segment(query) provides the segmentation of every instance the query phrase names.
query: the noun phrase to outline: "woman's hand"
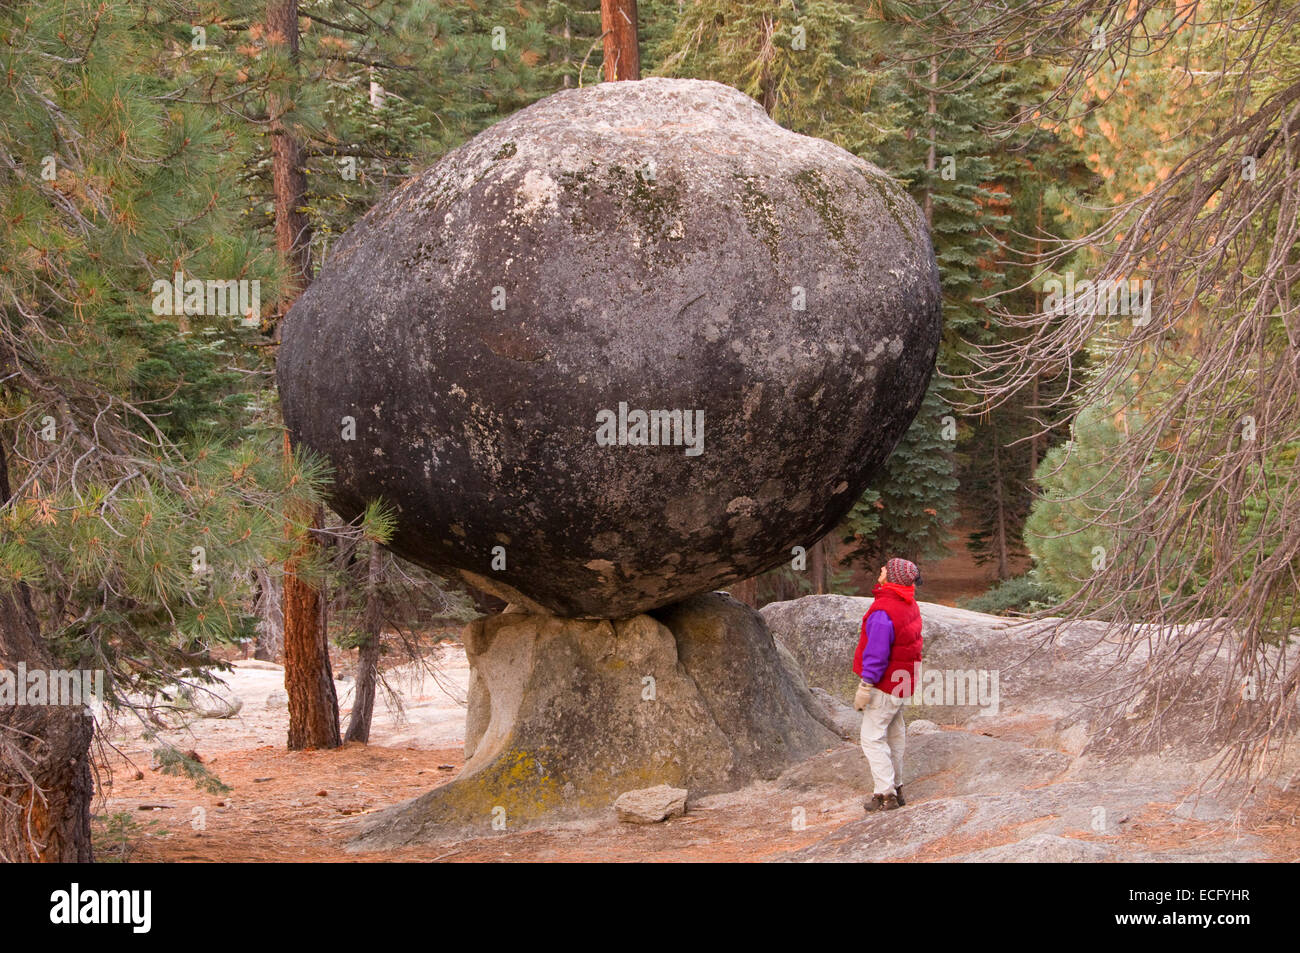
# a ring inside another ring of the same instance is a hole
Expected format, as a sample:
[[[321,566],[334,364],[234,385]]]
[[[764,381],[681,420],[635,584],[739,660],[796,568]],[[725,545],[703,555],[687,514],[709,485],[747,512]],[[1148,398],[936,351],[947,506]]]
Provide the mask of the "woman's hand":
[[[872,687],[861,680],[855,694],[854,705],[854,709],[858,711],[863,711],[868,706]]]

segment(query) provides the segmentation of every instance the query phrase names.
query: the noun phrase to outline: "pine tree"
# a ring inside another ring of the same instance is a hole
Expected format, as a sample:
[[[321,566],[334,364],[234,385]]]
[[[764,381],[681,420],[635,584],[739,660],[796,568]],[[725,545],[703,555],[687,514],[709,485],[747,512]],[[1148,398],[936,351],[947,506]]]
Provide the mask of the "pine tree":
[[[1108,461],[1122,434],[1105,412],[1089,410],[1077,418],[1070,440],[1047,453],[1037,474],[1043,493],[1035,502],[1025,528],[1025,538],[1034,558],[1037,575],[1065,598],[1071,596],[1117,552],[1120,526],[1103,524],[1099,518],[1118,491],[1123,476],[1113,471]]]
[[[253,148],[254,129],[230,116],[227,81],[242,84],[235,28],[211,5],[61,2],[12,4],[0,12],[0,50],[10,80],[0,84],[0,210],[7,225],[0,234],[0,488],[0,665],[102,670],[109,714],[139,718],[150,733],[178,693],[203,688],[219,669],[212,650],[251,638],[254,572],[289,556],[307,527],[295,523],[286,537],[281,515],[318,504],[324,478],[320,465],[304,459],[279,460],[281,437],[260,317],[289,287],[270,238],[247,229],[248,196],[230,187]],[[89,741],[94,724],[78,706],[0,706],[0,853],[7,859],[89,859]],[[204,768],[171,751],[163,765],[204,780]]]
[[[917,417],[884,465],[883,470],[843,522],[838,533],[849,546],[848,555],[868,567],[881,565],[888,557],[901,556],[920,563],[943,554],[947,538],[945,527],[953,521],[958,482],[952,471],[951,442],[945,431],[956,426],[940,382],[928,388]]]
[[[7,82],[0,84],[0,210],[9,226],[1,232],[0,413],[6,498],[0,502],[0,598],[5,614],[0,663],[103,671],[109,706],[150,721],[150,709],[129,696],[165,699],[178,678],[200,684],[211,678],[212,648],[248,637],[248,570],[283,546],[277,513],[287,498],[316,492],[320,473],[295,466],[287,477],[266,449],[275,442],[267,369],[246,313],[212,313],[202,279],[256,282],[270,300],[282,277],[269,250],[241,234],[238,203],[222,192],[236,174],[241,133],[187,98],[186,58],[198,54],[189,25],[165,19],[180,8],[66,1],[9,5],[0,14]],[[78,705],[0,708],[0,851],[8,859],[88,859],[88,746],[92,724]],[[171,284],[180,274],[182,309],[174,314]]]
[[[911,100],[904,94],[902,77],[880,69],[879,36],[871,17],[852,4],[824,0],[796,5],[781,2],[739,3],[728,0],[701,0],[682,11],[673,34],[660,46],[661,73],[727,82],[756,99],[775,120],[794,131],[825,138],[896,173],[911,169],[911,158],[902,166],[887,145],[904,140]],[[897,461],[889,464],[830,539],[847,538],[855,543],[850,552],[863,557],[871,550],[870,535],[879,535],[883,544],[932,553],[952,510],[951,447],[936,438],[943,425],[943,401],[932,391],[917,419],[895,452]],[[826,589],[822,576],[835,576],[833,564],[820,571],[827,554],[826,543],[818,541],[818,552],[810,553],[808,587],[814,592]],[[775,579],[756,588],[789,591],[792,585]],[[892,514],[883,509],[886,497],[898,507]]]
[[[927,53],[934,20],[946,14],[937,4],[882,4],[879,27],[915,66],[891,68],[898,82],[880,85],[882,97],[898,100],[909,130],[917,131],[881,145],[889,168],[897,168],[930,218],[944,293],[945,334],[938,367],[953,382],[947,396],[965,409],[954,416],[956,441],[950,444],[960,486],[960,508],[974,526],[967,542],[978,562],[994,562],[1000,580],[1010,576],[1013,561],[1023,555],[1022,530],[1034,492],[1033,474],[1044,450],[1060,439],[1060,411],[1044,413],[1039,407],[1065,387],[1071,368],[995,406],[970,414],[971,398],[960,381],[973,370],[972,351],[1002,344],[1011,333],[998,318],[1003,309],[1035,308],[1041,281],[1032,271],[1032,262],[1007,250],[1022,235],[1041,235],[1045,228],[1056,227],[1092,181],[1077,150],[1047,127],[1011,139],[1001,126],[1052,83],[1051,69],[995,65],[972,71],[970,56]]]

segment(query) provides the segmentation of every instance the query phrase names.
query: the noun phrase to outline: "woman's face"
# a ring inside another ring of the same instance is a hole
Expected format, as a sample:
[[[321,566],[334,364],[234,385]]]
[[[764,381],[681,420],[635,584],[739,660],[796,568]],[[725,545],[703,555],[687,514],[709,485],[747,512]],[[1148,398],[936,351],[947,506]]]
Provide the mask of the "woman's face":
[[[880,584],[884,584],[887,580],[887,567],[882,566],[879,574],[878,581]]]

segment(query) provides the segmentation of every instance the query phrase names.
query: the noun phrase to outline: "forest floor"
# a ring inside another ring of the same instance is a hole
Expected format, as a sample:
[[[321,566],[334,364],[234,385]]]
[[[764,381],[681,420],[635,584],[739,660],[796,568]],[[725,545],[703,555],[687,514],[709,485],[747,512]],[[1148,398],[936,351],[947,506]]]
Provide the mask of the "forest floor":
[[[463,696],[469,670],[460,645],[443,643],[437,680],[408,666],[389,671],[388,680],[403,696],[400,707],[384,697],[377,702],[371,745],[349,744],[338,750],[286,752],[287,712],[274,696],[282,689],[280,668],[265,662],[238,661],[226,681],[244,705],[235,717],[202,719],[165,736],[176,746],[194,751],[228,791],[207,794],[186,778],[169,775],[151,765],[151,743],[124,727],[113,736],[116,749],[105,750],[97,814],[97,846],[99,860],[128,859],[132,862],[365,861],[761,861],[812,845],[862,817],[860,791],[809,793],[765,781],[731,793],[690,800],[686,816],[649,826],[623,824],[612,817],[522,831],[508,831],[375,853],[351,853],[346,847],[360,816],[400,803],[455,777],[463,765]],[[1170,804],[1153,803],[1135,814],[1124,832],[1125,850],[1213,849],[1252,834],[1270,860],[1300,859],[1296,792],[1260,799],[1229,822],[1170,818]],[[1024,838],[1025,823],[1012,829],[988,831],[974,837],[960,831],[927,843],[914,860],[940,860]],[[1082,828],[1065,835],[1080,840],[1107,840]],[[346,724],[349,682],[338,685]],[[803,829],[795,830],[790,818],[796,810],[807,819]],[[907,808],[925,810],[925,796]]]
[[[401,803],[455,777],[463,765],[464,693],[469,675],[462,645],[442,643],[436,679],[407,665],[385,673],[391,685],[403,695],[400,710],[388,696],[377,700],[370,745],[350,744],[335,750],[285,751],[288,711],[274,699],[282,687],[282,668],[265,662],[237,660],[221,695],[237,695],[245,704],[235,717],[199,719],[162,737],[183,750],[194,752],[229,791],[207,794],[186,777],[169,775],[152,764],[152,744],[125,727],[114,735],[115,748],[104,752],[97,843],[101,861],[126,855],[131,862],[526,860],[757,860],[812,843],[832,825],[861,815],[860,803],[838,805],[809,819],[805,832],[790,831],[791,805],[764,799],[751,804],[741,791],[692,803],[689,815],[652,828],[609,822],[584,822],[378,853],[349,853],[345,843],[356,831],[356,816]],[[344,724],[349,713],[349,684],[338,684]]]
[[[468,667],[462,645],[446,640],[423,667],[394,661],[384,674],[388,689],[377,698],[370,745],[349,744],[335,750],[286,751],[288,715],[283,699],[283,669],[271,663],[236,658],[219,695],[239,697],[243,707],[231,718],[198,718],[162,737],[182,750],[193,752],[226,789],[207,792],[187,778],[168,774],[158,766],[140,726],[121,725],[108,734],[112,745],[101,749],[96,824],[97,859],[138,862],[571,861],[763,861],[812,846],[861,826],[863,792],[848,783],[813,791],[765,781],[731,793],[690,799],[686,815],[657,825],[629,825],[608,817],[529,830],[496,832],[381,852],[359,853],[347,849],[362,816],[396,805],[455,778],[463,766],[463,740]],[[1173,804],[1158,800],[1132,811],[1121,840],[1080,828],[1063,831],[1070,842],[1111,840],[1124,851],[1216,851],[1250,841],[1257,857],[1291,862],[1300,859],[1300,790],[1260,797],[1238,812],[1209,821],[1172,815]],[[939,861],[1022,840],[1029,832],[1061,829],[1061,819],[1051,815],[972,833],[962,827],[892,859]],[[952,546],[952,556],[926,565],[926,599],[949,605],[986,590],[993,582],[991,566],[975,566],[964,546]],[[945,811],[953,793],[949,772],[941,772],[898,815],[913,812],[923,828],[927,811]],[[333,652],[343,725],[349,716],[355,652]],[[974,747],[983,739],[953,725]],[[790,823],[794,812],[807,819],[800,830]],[[848,744],[827,754],[857,751]]]

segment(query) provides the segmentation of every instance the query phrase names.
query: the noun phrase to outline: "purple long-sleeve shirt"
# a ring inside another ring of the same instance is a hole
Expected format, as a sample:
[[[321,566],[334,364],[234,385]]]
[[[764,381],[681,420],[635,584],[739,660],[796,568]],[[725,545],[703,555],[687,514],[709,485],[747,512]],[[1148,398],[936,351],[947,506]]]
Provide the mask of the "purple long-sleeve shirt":
[[[889,660],[895,635],[893,626],[888,614],[881,609],[869,613],[866,621],[867,643],[863,651],[861,677],[864,682],[873,685],[882,678]]]

